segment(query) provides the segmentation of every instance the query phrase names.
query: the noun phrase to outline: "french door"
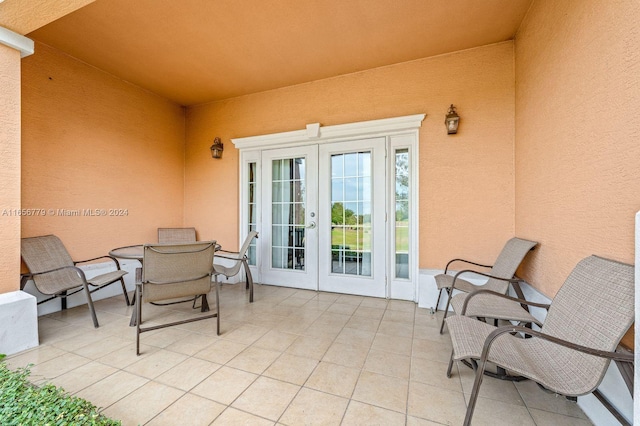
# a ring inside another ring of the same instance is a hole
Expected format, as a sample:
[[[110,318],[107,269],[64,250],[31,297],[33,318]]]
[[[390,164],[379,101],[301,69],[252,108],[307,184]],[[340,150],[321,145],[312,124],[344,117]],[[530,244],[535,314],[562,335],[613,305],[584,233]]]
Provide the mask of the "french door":
[[[261,278],[264,283],[310,289],[381,297],[385,296],[386,251],[385,246],[385,138],[369,139],[281,149],[266,150],[262,152],[262,231],[260,248],[262,261]]]
[[[425,114],[406,116],[329,126],[309,124],[302,130],[232,139],[233,144],[240,150],[240,242],[249,231],[259,231],[259,237],[249,248],[248,263],[254,277],[261,283],[308,289],[418,301],[418,146],[419,129]]]

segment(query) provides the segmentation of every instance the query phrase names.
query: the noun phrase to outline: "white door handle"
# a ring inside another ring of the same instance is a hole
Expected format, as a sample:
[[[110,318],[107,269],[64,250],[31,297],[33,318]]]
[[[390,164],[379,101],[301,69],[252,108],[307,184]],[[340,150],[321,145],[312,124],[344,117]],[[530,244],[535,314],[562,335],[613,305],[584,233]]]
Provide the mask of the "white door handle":
[[[306,228],[311,229],[315,229],[316,225],[317,224],[313,221],[309,223],[306,227]]]

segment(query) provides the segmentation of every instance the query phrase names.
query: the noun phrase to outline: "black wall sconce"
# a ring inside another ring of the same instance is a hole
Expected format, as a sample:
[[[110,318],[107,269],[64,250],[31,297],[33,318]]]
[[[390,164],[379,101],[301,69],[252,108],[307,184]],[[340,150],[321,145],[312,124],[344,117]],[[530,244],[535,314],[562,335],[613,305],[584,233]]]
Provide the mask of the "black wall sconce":
[[[452,103],[445,118],[445,122],[447,129],[447,134],[457,134],[458,128],[460,118],[458,114],[456,113],[455,108]]]
[[[212,158],[219,159],[223,158],[222,157],[223,149],[223,144],[220,139],[219,137],[215,137],[213,145],[210,147]]]

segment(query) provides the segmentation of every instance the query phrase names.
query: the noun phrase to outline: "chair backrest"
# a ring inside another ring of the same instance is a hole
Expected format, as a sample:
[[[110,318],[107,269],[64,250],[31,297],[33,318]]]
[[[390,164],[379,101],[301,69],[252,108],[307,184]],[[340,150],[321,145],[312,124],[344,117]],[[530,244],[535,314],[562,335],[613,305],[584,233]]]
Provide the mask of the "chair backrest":
[[[614,351],[624,335],[634,321],[634,266],[594,256],[589,256],[578,263],[554,297],[542,328],[542,332],[576,344],[605,351]],[[563,379],[563,385],[572,390],[575,395],[586,394],[597,388],[604,377],[610,361],[606,359],[577,352],[558,349],[559,354],[550,354],[556,358],[562,357],[565,365],[580,365],[579,373]]]
[[[196,232],[195,228],[191,227],[189,228],[158,228],[158,243],[164,244],[167,243],[171,244],[176,243],[187,243],[196,242]]]
[[[491,270],[490,275],[496,276],[509,279],[513,277],[517,269],[522,262],[527,253],[537,245],[537,242],[527,240],[514,237],[507,241],[501,252],[495,262]],[[505,281],[493,279],[489,279],[483,287],[500,293],[507,293],[509,283]]]
[[[211,290],[211,276],[213,269],[213,259],[216,241],[205,241],[203,242],[176,244],[145,244],[143,250],[143,301],[150,302],[206,294]]]
[[[224,274],[228,277],[234,276],[238,274],[242,265],[241,261],[245,256],[248,250],[253,239],[258,237],[258,232],[252,230],[247,236],[240,249],[237,255],[238,261],[231,266],[224,269]]]
[[[74,262],[61,241],[57,236],[53,235],[21,238],[21,255],[31,274],[35,274],[68,266],[74,266]],[[65,269],[42,275],[37,275],[33,277],[34,283],[39,291],[44,294],[54,294],[82,285],[83,281],[76,271],[72,269]]]

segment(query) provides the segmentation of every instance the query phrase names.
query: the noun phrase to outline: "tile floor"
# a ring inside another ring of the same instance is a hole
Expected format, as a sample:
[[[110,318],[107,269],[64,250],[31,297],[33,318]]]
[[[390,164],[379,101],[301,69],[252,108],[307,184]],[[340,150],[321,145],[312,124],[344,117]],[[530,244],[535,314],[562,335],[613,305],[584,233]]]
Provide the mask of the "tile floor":
[[[122,421],[123,425],[333,425],[458,425],[462,423],[473,380],[473,371],[462,365],[455,367],[453,377],[448,380],[445,373],[451,348],[448,334],[440,335],[437,328],[440,316],[416,307],[415,303],[257,285],[254,303],[250,305],[243,285],[224,285],[221,292],[222,336],[215,336],[215,318],[150,332],[141,336],[142,355],[135,356],[135,330],[128,325],[132,307],[126,307],[122,296],[95,302],[101,327],[94,330],[86,306],[44,316],[39,319],[41,346],[10,357],[7,361],[11,369],[32,363],[32,380],[37,383],[48,381],[101,407],[105,415]],[[483,383],[473,425],[591,425],[576,404],[543,392],[532,382],[513,383],[486,378]],[[147,325],[160,317],[178,319],[192,312],[190,303],[161,308],[151,307],[145,317]]]

